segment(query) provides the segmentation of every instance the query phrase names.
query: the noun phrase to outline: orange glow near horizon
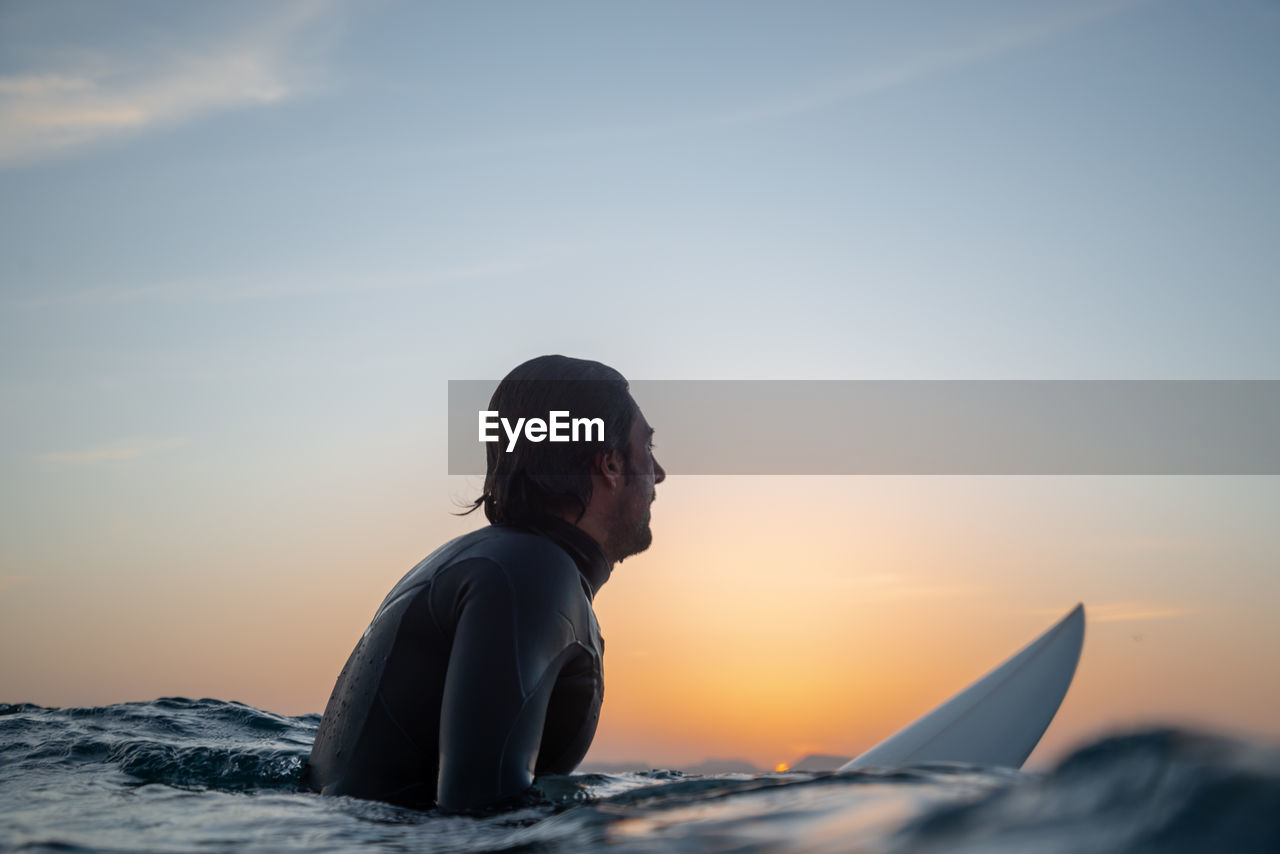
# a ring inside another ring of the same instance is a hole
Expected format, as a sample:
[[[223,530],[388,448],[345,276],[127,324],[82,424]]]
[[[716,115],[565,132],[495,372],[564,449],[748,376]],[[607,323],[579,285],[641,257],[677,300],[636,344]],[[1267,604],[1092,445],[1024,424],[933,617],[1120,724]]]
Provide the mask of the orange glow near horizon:
[[[854,756],[943,700],[1012,654],[1080,600],[1096,608],[1076,681],[1039,754],[1057,757],[1084,739],[1118,727],[1170,721],[1276,737],[1280,688],[1255,674],[1270,672],[1280,630],[1270,616],[1274,534],[1256,534],[1250,551],[1231,551],[1239,533],[1203,522],[1202,545],[1162,542],[1132,533],[1157,522],[1187,534],[1193,516],[1212,511],[1213,495],[1181,509],[1134,486],[989,479],[672,478],[658,489],[652,549],[620,564],[594,603],[606,641],[605,704],[591,758],[677,767],[709,758],[742,758],[763,769],[789,765],[808,753]],[[447,517],[423,533],[415,511],[328,523],[300,505],[297,526],[274,541],[250,537],[178,559],[178,539],[140,538],[90,572],[17,582],[0,593],[0,644],[33,652],[3,660],[4,700],[59,705],[94,705],[166,695],[215,696],[290,714],[320,712],[346,655],[390,586],[436,544],[481,522]],[[1202,567],[1228,560],[1240,572],[1254,572],[1263,594],[1222,588]]]

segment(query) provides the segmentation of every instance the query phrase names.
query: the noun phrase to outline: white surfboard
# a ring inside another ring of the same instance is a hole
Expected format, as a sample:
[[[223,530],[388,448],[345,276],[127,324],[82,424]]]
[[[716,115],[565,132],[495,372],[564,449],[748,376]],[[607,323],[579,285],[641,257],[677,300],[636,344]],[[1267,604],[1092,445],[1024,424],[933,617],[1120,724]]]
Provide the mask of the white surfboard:
[[[841,767],[840,772],[871,766],[895,766],[919,762],[950,761],[1020,768],[1039,741],[1057,711],[1073,678],[1083,644],[1085,622],[1084,605],[1080,604],[1046,632],[1000,666],[930,712]]]

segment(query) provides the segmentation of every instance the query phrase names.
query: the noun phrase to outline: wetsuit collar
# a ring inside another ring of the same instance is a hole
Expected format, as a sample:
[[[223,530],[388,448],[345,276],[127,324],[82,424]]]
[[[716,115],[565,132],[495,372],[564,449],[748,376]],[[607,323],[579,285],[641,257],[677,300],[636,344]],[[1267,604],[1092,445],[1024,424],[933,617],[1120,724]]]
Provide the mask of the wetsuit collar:
[[[599,544],[588,534],[575,525],[553,516],[540,516],[534,521],[526,522],[521,526],[550,539],[566,551],[573,559],[589,588],[592,600],[599,589],[610,578],[612,567]]]

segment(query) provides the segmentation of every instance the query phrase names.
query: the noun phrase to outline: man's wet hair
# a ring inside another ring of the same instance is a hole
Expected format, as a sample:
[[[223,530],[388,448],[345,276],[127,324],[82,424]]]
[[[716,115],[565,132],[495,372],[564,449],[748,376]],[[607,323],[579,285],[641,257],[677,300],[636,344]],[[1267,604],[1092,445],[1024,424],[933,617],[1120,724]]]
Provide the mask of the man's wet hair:
[[[600,362],[547,354],[530,360],[514,368],[498,385],[488,406],[513,424],[517,418],[548,418],[551,411],[567,411],[575,418],[603,418],[603,441],[538,442],[520,441],[509,451],[503,441],[486,443],[487,466],[483,493],[465,513],[482,507],[490,523],[530,523],[548,515],[577,521],[585,512],[592,493],[592,471],[598,454],[617,451],[622,455],[624,470],[629,476],[630,432],[638,411],[625,376]]]

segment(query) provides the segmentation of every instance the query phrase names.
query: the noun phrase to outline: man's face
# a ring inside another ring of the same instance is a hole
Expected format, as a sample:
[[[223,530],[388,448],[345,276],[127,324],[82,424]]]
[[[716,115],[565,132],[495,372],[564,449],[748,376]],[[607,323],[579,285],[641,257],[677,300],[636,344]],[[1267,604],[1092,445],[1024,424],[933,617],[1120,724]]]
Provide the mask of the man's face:
[[[611,538],[611,551],[616,561],[641,552],[648,548],[652,541],[652,533],[650,528],[651,510],[650,506],[656,496],[655,485],[665,480],[665,472],[655,458],[653,452],[653,429],[638,411],[630,432],[628,472],[620,499]]]

